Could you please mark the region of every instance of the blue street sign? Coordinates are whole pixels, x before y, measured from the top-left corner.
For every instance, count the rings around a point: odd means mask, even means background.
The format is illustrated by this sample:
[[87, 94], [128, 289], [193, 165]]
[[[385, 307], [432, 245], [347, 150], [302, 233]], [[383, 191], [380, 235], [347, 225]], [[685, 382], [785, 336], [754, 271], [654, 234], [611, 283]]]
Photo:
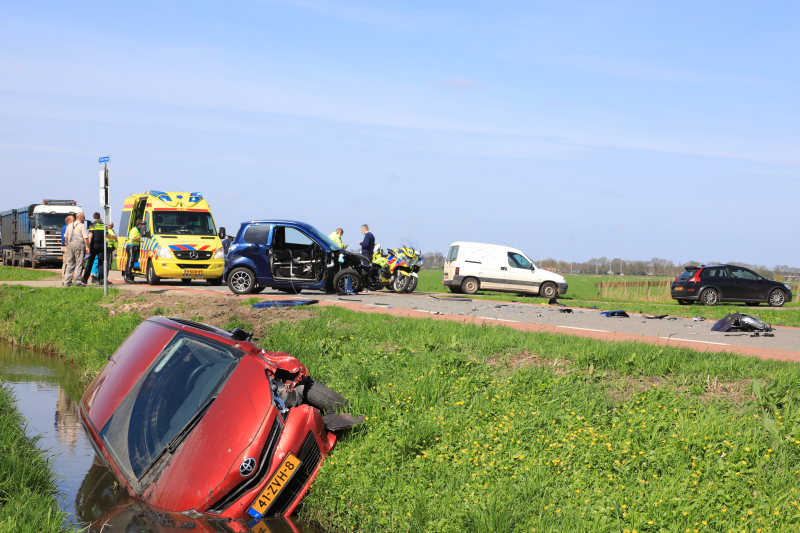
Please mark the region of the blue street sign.
[[99, 162], [101, 163], [108, 162], [109, 160], [109, 156], [107, 156], [99, 158]]

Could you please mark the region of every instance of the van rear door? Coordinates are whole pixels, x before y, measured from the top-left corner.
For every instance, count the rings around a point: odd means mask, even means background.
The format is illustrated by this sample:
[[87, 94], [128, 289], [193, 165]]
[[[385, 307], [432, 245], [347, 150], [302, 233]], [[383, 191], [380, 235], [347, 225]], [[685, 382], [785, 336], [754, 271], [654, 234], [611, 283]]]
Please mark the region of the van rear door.
[[453, 280], [455, 275], [455, 268], [457, 264], [457, 259], [459, 251], [459, 245], [451, 245], [448, 251], [445, 259], [444, 268], [444, 280]]

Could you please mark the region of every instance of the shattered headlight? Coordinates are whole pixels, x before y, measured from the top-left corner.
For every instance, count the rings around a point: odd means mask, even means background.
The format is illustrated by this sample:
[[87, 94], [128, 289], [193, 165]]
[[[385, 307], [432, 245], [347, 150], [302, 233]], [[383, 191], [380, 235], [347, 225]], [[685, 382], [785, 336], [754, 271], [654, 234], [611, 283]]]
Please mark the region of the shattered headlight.
[[791, 292], [792, 290], [792, 289], [789, 285], [784, 283], [785, 288]]
[[215, 259], [221, 259], [225, 257], [224, 250], [224, 248], [219, 248], [215, 253], [213, 257]]
[[168, 259], [173, 258], [173, 255], [171, 251], [168, 247], [164, 246], [158, 246], [156, 252], [157, 250], [157, 253], [158, 257]]

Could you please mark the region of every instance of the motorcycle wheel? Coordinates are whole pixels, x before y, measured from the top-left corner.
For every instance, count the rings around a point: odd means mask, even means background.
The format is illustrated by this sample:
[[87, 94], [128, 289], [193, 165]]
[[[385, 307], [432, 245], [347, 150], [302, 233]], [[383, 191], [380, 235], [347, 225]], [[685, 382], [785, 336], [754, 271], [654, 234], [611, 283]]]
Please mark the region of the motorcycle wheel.
[[323, 413], [340, 411], [348, 407], [348, 400], [333, 390], [321, 383], [313, 381], [310, 384], [306, 385], [305, 392], [306, 399], [309, 404], [318, 409]]
[[392, 282], [391, 287], [395, 292], [399, 293], [403, 293], [407, 292], [411, 284], [410, 279], [412, 279], [412, 276], [405, 276], [399, 273], [395, 277]]
[[409, 293], [414, 292], [416, 288], [418, 283], [418, 277], [413, 277], [412, 275], [408, 290], [406, 291]]

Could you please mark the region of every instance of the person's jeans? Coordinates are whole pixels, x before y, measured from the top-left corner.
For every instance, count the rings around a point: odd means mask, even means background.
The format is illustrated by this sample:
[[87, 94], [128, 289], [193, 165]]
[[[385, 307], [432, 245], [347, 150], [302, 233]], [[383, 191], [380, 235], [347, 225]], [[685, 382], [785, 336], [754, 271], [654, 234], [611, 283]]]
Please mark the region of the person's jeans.
[[88, 280], [91, 273], [91, 270], [96, 258], [98, 262], [98, 273], [102, 272], [104, 271], [103, 256], [103, 248], [94, 248], [90, 248], [90, 252], [87, 264], [87, 267], [83, 275], [82, 282], [86, 284]]

